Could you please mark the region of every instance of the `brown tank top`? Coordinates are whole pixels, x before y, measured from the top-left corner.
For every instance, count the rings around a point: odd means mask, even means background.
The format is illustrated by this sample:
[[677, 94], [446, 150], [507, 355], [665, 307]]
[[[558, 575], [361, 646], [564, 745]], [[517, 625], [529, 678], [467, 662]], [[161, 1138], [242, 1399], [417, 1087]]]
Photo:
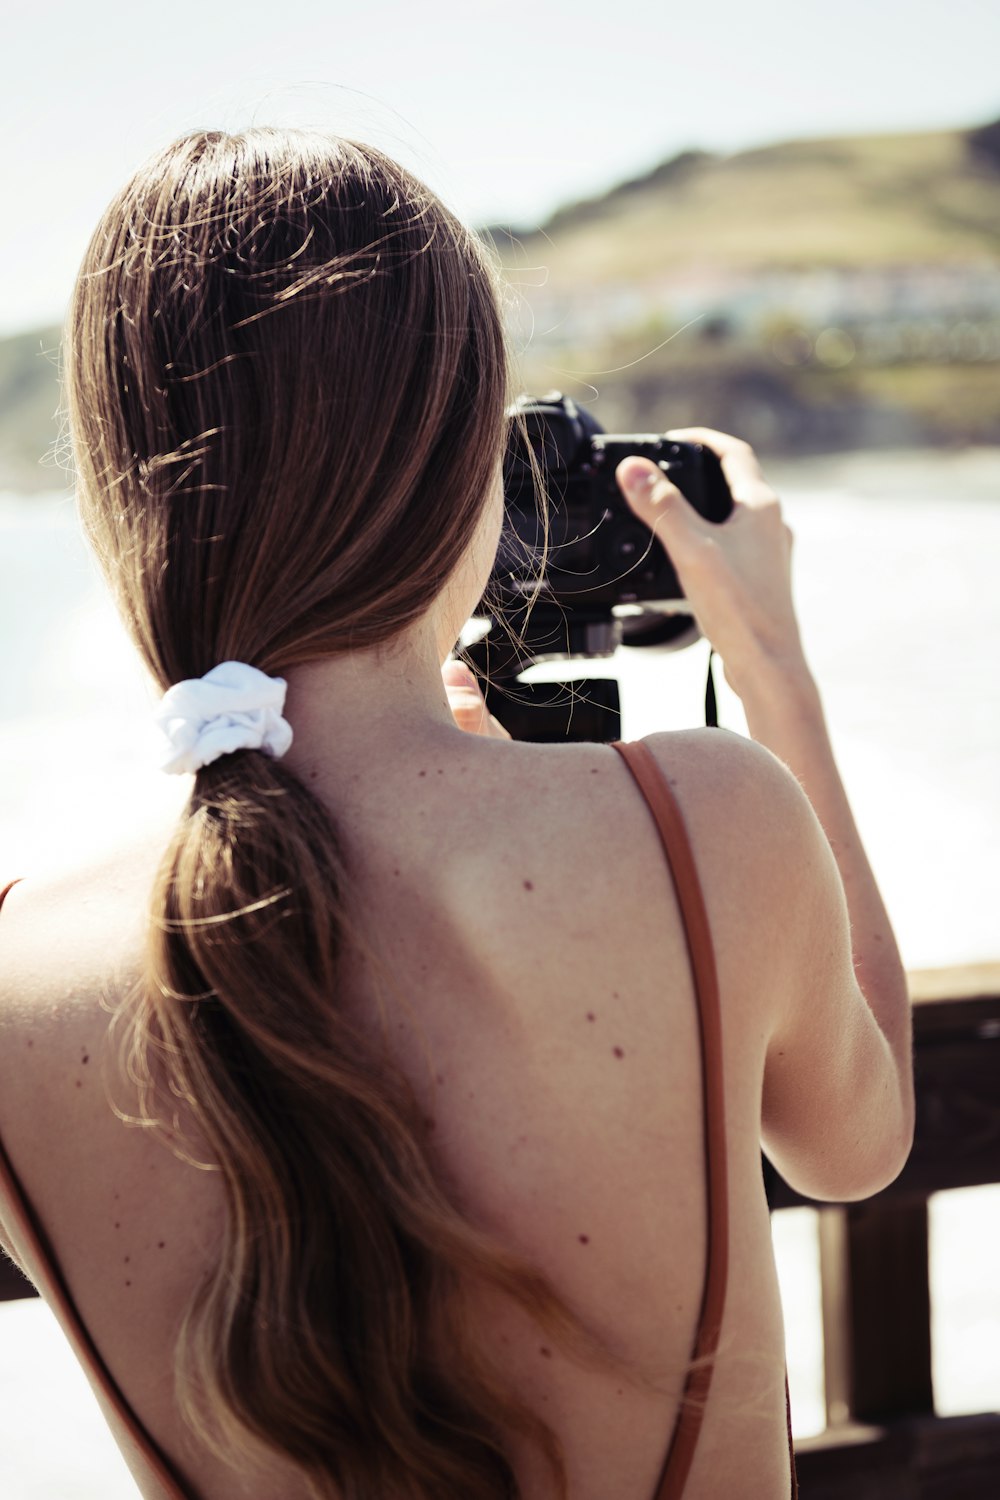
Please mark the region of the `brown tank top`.
[[[688, 1377], [653, 1500], [681, 1500], [695, 1453], [721, 1331], [728, 1274], [728, 1182], [720, 1004], [713, 945], [701, 886], [680, 808], [653, 755], [641, 741], [613, 744], [632, 774], [656, 822], [680, 906], [696, 992], [700, 1027], [707, 1226], [707, 1257], [700, 1314]], [[28, 1252], [39, 1291], [53, 1309], [91, 1383], [112, 1432], [145, 1500], [206, 1500], [183, 1483], [131, 1409], [126, 1398], [113, 1379], [79, 1315], [42, 1226], [16, 1176], [0, 1140], [0, 1191], [8, 1218]], [[786, 1377], [786, 1415], [793, 1500], [797, 1490]], [[1, 905], [15, 880], [0, 891]]]

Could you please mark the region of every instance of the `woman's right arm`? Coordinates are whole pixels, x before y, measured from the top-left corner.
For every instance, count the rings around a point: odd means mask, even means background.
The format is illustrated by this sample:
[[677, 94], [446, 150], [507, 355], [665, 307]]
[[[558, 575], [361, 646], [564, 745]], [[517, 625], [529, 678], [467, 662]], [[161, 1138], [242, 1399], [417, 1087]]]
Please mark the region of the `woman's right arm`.
[[751, 735], [791, 770], [809, 802], [777, 767], [764, 771], [771, 814], [781, 832], [771, 856], [796, 868], [772, 868], [768, 883], [785, 906], [782, 925], [794, 972], [786, 995], [775, 995], [765, 1066], [763, 1124], [765, 1146], [783, 1175], [801, 1191], [820, 1198], [851, 1199], [876, 1191], [899, 1172], [913, 1139], [913, 1093], [910, 1008], [906, 980], [890, 924], [837, 771], [818, 693], [802, 649], [791, 593], [791, 535], [750, 447], [725, 435], [699, 428], [671, 433], [676, 438], [702, 442], [719, 454], [734, 500], [734, 512], [721, 526], [705, 522], [652, 464], [633, 457], [619, 466], [619, 480], [632, 508], [655, 532], [671, 556], [701, 629], [723, 659], [727, 680], [742, 700]]

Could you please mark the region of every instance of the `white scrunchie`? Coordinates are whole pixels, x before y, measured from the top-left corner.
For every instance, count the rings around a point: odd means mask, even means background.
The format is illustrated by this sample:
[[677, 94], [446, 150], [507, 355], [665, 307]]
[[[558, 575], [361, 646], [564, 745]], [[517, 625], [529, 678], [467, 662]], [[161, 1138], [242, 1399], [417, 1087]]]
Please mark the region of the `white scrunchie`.
[[292, 744], [292, 728], [282, 716], [287, 688], [284, 678], [270, 677], [247, 663], [228, 661], [213, 668], [200, 679], [187, 679], [172, 686], [164, 695], [153, 717], [170, 741], [160, 768], [170, 774], [193, 773], [224, 755], [243, 749], [260, 749], [276, 758], [283, 756]]

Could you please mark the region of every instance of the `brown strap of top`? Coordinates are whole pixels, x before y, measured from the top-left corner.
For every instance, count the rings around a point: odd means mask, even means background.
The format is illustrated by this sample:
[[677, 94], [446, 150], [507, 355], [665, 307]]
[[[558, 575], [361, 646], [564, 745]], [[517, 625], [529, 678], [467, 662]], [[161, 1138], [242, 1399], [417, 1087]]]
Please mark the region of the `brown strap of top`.
[[725, 1301], [728, 1272], [728, 1177], [720, 1002], [713, 944], [702, 891], [687, 832], [678, 805], [654, 756], [643, 742], [612, 743], [626, 762], [656, 821], [680, 906], [695, 987], [700, 1029], [702, 1066], [707, 1249], [705, 1278], [698, 1328], [677, 1420], [655, 1494], [655, 1500], [680, 1500], [693, 1459], [712, 1378]]

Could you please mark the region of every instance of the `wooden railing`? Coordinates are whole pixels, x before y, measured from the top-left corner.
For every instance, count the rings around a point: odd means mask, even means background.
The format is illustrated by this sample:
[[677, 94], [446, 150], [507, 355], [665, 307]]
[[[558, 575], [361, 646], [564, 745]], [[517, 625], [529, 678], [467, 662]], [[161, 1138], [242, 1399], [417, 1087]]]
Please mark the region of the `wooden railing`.
[[[909, 976], [913, 1001], [917, 1111], [915, 1144], [908, 1163], [896, 1182], [872, 1199], [844, 1206], [818, 1205], [827, 1423], [826, 1432], [796, 1445], [803, 1500], [983, 1500], [1000, 1495], [1000, 1412], [942, 1419], [935, 1415], [931, 1360], [931, 1308], [928, 1269], [928, 1198], [937, 1191], [1000, 1182], [1000, 965], [921, 972]], [[772, 1206], [777, 1209], [806, 1203], [777, 1177], [769, 1185]]]
[[[823, 1434], [796, 1444], [803, 1500], [983, 1500], [1000, 1495], [1000, 1412], [941, 1419], [934, 1414], [928, 1267], [928, 1197], [941, 1190], [1000, 1182], [1000, 968], [999, 964], [912, 974], [918, 1124], [913, 1152], [899, 1179], [875, 1198], [849, 1205], [813, 1204], [819, 1210], [827, 1427]], [[31, 1285], [0, 1257], [0, 1300], [35, 1295]], [[772, 1207], [778, 1210], [807, 1203], [774, 1174], [768, 1184]]]

